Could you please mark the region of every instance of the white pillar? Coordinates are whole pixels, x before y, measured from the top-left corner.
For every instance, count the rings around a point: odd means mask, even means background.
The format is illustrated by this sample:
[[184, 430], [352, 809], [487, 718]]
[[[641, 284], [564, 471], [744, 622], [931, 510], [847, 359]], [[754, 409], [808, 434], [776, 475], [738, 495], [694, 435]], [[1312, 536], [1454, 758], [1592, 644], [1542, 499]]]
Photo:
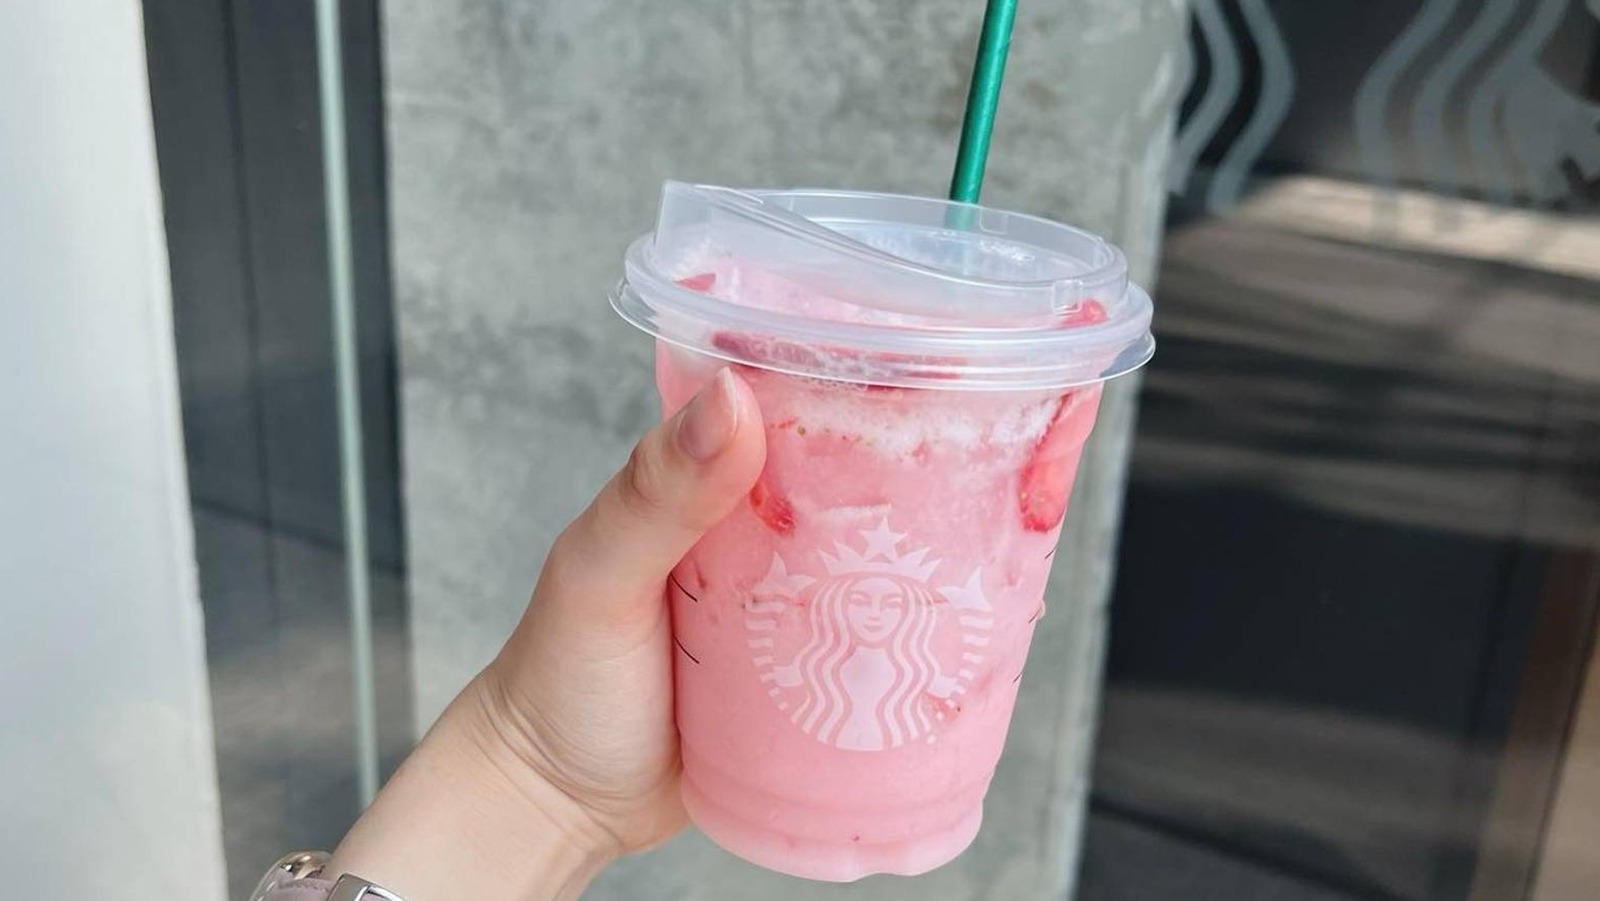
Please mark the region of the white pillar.
[[7, 835], [0, 848], [6, 898], [223, 898], [224, 875], [205, 657], [182, 443], [167, 268], [139, 4], [130, 0], [6, 3], [0, 9], [0, 235], [0, 613], [0, 820]]

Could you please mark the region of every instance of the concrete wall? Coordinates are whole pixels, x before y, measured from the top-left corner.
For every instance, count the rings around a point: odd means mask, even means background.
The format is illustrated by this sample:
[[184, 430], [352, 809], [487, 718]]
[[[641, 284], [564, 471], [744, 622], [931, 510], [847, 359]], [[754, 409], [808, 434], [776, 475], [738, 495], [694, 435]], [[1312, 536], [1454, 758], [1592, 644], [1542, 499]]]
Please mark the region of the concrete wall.
[[[656, 418], [648, 341], [618, 321], [603, 301], [627, 242], [650, 226], [661, 180], [671, 178], [738, 185], [829, 186], [940, 194], [947, 185], [982, 4], [950, 0], [820, 3], [520, 2], [516, 0], [393, 0], [385, 6], [388, 102], [417, 708], [420, 729], [492, 654], [516, 619], [551, 539], [622, 460], [636, 435]], [[692, 836], [610, 871], [590, 892], [596, 898], [856, 897], [1033, 899], [1066, 896], [1075, 865], [1110, 571], [1132, 415], [1131, 383], [1110, 393], [1074, 506], [1018, 715], [977, 846], [954, 865], [918, 880], [871, 880], [850, 889], [819, 887], [754, 870]], [[1172, 114], [1186, 65], [1182, 0], [1082, 0], [1069, 4], [1022, 4], [985, 197], [991, 205], [1024, 209], [1101, 230], [1126, 246], [1140, 280], [1151, 278], [1164, 202], [1163, 177]]]
[[209, 703], [179, 416], [166, 255], [155, 165], [140, 8], [131, 0], [13, 4], [0, 8], [0, 123], [0, 501], [0, 773], [0, 865], [7, 898], [223, 898], [223, 870]]

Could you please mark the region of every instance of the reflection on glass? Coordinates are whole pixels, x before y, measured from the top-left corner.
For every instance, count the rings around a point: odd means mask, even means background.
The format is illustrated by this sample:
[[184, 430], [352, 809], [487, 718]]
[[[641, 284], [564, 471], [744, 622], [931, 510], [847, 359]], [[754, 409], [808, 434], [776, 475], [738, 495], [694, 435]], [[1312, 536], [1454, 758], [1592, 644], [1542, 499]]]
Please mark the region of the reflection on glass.
[[[1175, 203], [1159, 278], [1158, 355], [1146, 378], [1119, 568], [1084, 896], [1486, 900], [1527, 897], [1539, 871], [1560, 872], [1564, 835], [1544, 819], [1557, 800], [1570, 729], [1595, 626], [1600, 547], [1600, 244], [1600, 88], [1589, 74], [1600, 54], [1600, 20], [1590, 3], [1429, 0], [1378, 10], [1363, 30], [1339, 20], [1332, 4], [1270, 5], [1287, 50], [1287, 69], [1261, 44], [1260, 9], [1246, 3], [1197, 4], [1195, 42], [1201, 53], [1174, 156]], [[1240, 190], [1229, 167], [1273, 92], [1293, 86], [1296, 96]], [[1194, 875], [1183, 895], [1147, 871], [1158, 862]]]

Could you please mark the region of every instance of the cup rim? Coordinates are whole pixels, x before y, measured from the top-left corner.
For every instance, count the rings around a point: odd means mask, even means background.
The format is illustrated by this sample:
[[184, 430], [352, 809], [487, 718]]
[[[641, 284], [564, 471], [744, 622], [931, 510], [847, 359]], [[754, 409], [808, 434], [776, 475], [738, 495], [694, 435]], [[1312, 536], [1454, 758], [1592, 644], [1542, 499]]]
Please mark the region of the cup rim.
[[[1139, 368], [1151, 358], [1155, 344], [1149, 328], [1154, 309], [1147, 292], [1128, 281], [1121, 297], [1101, 299], [1107, 318], [1092, 324], [975, 325], [964, 321], [946, 326], [832, 320], [749, 306], [684, 287], [654, 260], [652, 231], [634, 240], [625, 253], [624, 275], [608, 295], [612, 306], [627, 322], [660, 340], [712, 358], [792, 375], [850, 383], [952, 390], [1006, 390], [1071, 387], [1105, 381]], [[808, 191], [752, 191], [758, 196], [800, 195], [947, 203], [929, 198], [862, 192]], [[994, 214], [1018, 216], [1100, 240], [1080, 229], [1025, 214], [994, 210]], [[804, 349], [801, 353], [761, 354], [760, 349], [778, 345]], [[730, 333], [751, 338], [745, 344], [717, 340]]]

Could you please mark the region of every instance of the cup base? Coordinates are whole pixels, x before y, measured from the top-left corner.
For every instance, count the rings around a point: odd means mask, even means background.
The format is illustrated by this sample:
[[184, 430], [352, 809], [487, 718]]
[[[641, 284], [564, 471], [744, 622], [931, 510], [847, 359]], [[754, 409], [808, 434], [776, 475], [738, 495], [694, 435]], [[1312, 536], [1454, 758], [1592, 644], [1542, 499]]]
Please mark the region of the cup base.
[[706, 836], [723, 849], [751, 863], [785, 874], [825, 882], [852, 882], [873, 874], [922, 875], [951, 861], [969, 847], [982, 824], [981, 802], [946, 830], [909, 841], [888, 843], [830, 842], [782, 834], [743, 820], [709, 799], [686, 778], [682, 784], [682, 798], [692, 821]]

